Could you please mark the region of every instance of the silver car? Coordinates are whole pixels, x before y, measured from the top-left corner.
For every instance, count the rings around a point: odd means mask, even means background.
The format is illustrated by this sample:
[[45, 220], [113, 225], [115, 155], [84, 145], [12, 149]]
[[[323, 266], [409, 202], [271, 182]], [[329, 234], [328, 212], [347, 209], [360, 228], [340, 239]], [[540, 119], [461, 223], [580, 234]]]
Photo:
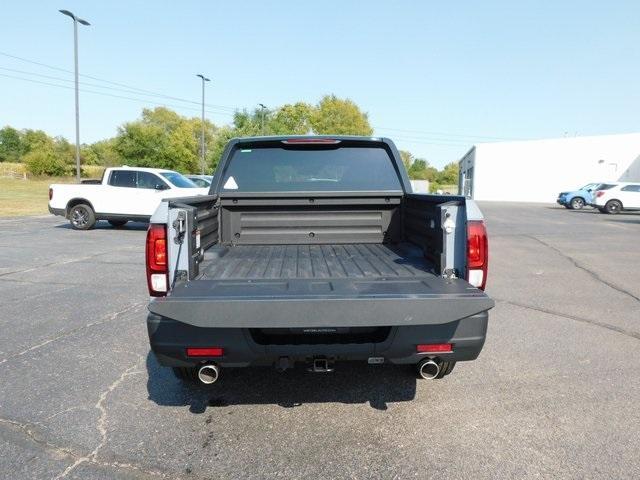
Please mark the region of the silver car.
[[213, 180], [213, 176], [209, 175], [184, 175], [199, 187], [205, 188], [209, 188], [210, 187]]

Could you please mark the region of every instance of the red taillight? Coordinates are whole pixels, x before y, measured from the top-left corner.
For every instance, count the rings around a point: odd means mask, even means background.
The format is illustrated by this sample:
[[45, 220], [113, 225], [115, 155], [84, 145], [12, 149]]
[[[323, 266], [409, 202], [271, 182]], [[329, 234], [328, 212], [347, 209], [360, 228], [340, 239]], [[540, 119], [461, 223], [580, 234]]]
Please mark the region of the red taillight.
[[483, 221], [469, 221], [467, 225], [467, 281], [482, 290], [485, 288], [487, 277], [488, 255], [488, 242], [486, 228]]
[[154, 244], [154, 258], [156, 266], [166, 266], [166, 238], [156, 238]]
[[294, 139], [283, 140], [282, 143], [287, 144], [337, 144], [341, 141], [336, 139], [320, 138], [292, 138]]
[[595, 192], [596, 198], [598, 198], [604, 195], [605, 193], [605, 191], [601, 190], [599, 190]]
[[416, 346], [416, 351], [419, 353], [444, 353], [453, 351], [453, 344], [449, 343], [439, 343], [437, 344], [420, 344]]
[[146, 269], [149, 292], [151, 296], [165, 296], [168, 291], [167, 245], [166, 238], [166, 227], [162, 224], [150, 224], [147, 234], [146, 245]]
[[186, 349], [187, 357], [222, 357], [224, 353], [223, 348], [219, 347], [209, 347], [205, 348], [197, 347], [190, 347]]
[[53, 189], [51, 188], [49, 188], [48, 194], [49, 196], [49, 200], [52, 200], [53, 194]]

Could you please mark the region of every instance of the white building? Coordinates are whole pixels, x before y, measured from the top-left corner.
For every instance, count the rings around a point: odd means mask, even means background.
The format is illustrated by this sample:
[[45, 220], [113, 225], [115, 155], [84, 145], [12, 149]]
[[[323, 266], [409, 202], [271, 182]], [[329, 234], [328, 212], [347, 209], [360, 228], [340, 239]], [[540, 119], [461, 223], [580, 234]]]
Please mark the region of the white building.
[[460, 161], [459, 189], [461, 193], [477, 200], [537, 202], [554, 202], [559, 192], [576, 189], [590, 182], [623, 181], [640, 181], [640, 133], [578, 137], [525, 141], [520, 141], [476, 144]]
[[429, 193], [429, 187], [430, 185], [428, 180], [410, 180], [410, 182], [412, 186], [413, 193]]

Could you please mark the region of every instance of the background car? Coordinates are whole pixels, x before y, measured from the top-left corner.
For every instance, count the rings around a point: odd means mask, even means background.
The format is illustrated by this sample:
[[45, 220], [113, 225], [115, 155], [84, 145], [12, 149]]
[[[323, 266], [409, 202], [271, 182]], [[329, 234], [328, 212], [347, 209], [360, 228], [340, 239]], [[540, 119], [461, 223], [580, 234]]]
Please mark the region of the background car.
[[93, 228], [98, 220], [107, 220], [114, 227], [124, 226], [128, 221], [147, 221], [163, 199], [202, 195], [206, 195], [210, 189], [200, 187], [179, 173], [171, 170], [124, 166], [105, 168], [102, 179], [96, 183], [68, 184], [50, 184], [49, 189], [49, 211], [53, 214], [63, 216], [69, 220], [73, 228], [79, 230], [87, 230]]
[[581, 209], [586, 205], [590, 204], [593, 200], [593, 193], [601, 183], [590, 183], [575, 191], [565, 192], [561, 192], [558, 196], [557, 203], [564, 206], [569, 209]]
[[597, 208], [603, 213], [616, 214], [623, 210], [640, 210], [640, 183], [636, 183], [620, 182], [620, 183], [600, 185], [594, 193], [594, 199], [592, 205]]
[[185, 176], [199, 187], [204, 188], [209, 188], [213, 180], [213, 176], [209, 175], [187, 175]]

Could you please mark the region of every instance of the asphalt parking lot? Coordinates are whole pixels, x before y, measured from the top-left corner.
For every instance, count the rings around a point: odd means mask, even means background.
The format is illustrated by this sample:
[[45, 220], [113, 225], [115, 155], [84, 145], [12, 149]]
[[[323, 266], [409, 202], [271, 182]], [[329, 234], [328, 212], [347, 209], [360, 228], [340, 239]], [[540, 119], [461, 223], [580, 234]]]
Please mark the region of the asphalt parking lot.
[[482, 204], [490, 235], [490, 271], [488, 292], [496, 299], [485, 349], [477, 361], [459, 364], [451, 375], [440, 381], [418, 381], [395, 367], [345, 366], [328, 375], [249, 368], [227, 374], [213, 387], [186, 387], [150, 357], [145, 324], [144, 225], [132, 224], [118, 231], [105, 225], [88, 232], [75, 232], [59, 217], [0, 219], [0, 478], [89, 479], [134, 478], [582, 478], [640, 478], [640, 214], [602, 215], [592, 210], [570, 211], [551, 205]]

